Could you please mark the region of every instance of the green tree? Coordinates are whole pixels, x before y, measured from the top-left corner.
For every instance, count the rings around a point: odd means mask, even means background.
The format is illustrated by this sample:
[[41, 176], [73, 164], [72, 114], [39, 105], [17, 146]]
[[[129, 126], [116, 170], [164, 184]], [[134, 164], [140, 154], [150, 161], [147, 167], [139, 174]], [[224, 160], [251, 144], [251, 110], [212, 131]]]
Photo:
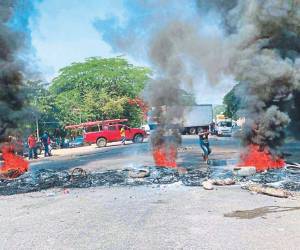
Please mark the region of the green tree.
[[93, 57], [87, 59], [81, 63], [74, 63], [60, 70], [59, 76], [54, 79], [50, 89], [50, 93], [54, 98], [54, 104], [58, 111], [56, 117], [64, 124], [78, 123], [80, 120], [85, 121], [101, 119], [128, 118], [130, 125], [140, 125], [142, 117], [140, 108], [139, 110], [129, 105], [128, 100], [139, 96], [149, 78], [150, 70], [147, 68], [134, 66], [121, 57], [111, 58], [103, 58]]
[[226, 107], [225, 112], [224, 114], [228, 117], [235, 119], [239, 118], [238, 117], [237, 113], [241, 108], [241, 99], [237, 94], [237, 89], [241, 87], [241, 83], [240, 83], [236, 85], [224, 96], [223, 101], [223, 103]]
[[224, 105], [217, 105], [216, 106], [215, 105], [213, 110], [214, 114], [214, 117], [216, 117], [216, 115], [225, 114], [226, 112], [226, 106]]
[[48, 89], [49, 85], [42, 81], [37, 80], [35, 81], [28, 81], [25, 85], [25, 94], [26, 92], [28, 102], [27, 105], [30, 111], [28, 112], [27, 121], [27, 127], [32, 131], [36, 129], [36, 119], [38, 120], [40, 131], [49, 130], [59, 127], [60, 124], [58, 119], [56, 117], [57, 110], [55, 106], [53, 101], [53, 97], [50, 93]]

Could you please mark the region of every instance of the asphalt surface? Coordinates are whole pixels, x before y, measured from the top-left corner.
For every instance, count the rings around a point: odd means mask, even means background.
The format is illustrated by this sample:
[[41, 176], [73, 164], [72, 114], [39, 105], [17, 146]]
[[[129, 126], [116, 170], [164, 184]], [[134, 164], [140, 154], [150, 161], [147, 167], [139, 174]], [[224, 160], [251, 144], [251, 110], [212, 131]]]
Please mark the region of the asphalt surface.
[[[70, 153], [73, 149], [69, 149], [68, 155], [64, 156], [44, 158], [40, 160], [31, 162], [30, 167], [32, 171], [43, 168], [50, 169], [65, 170], [79, 167], [91, 170], [99, 170], [120, 169], [143, 166], [150, 166], [154, 165], [152, 156], [150, 143], [146, 142], [139, 144], [117, 145], [101, 148], [97, 148], [95, 145], [89, 146], [90, 150], [82, 152], [79, 150], [74, 150], [74, 154]], [[214, 137], [210, 139], [211, 148], [213, 152], [211, 156], [213, 158], [238, 158], [239, 146], [239, 141], [230, 137], [224, 137], [222, 138]], [[189, 148], [188, 152], [179, 155], [179, 160], [178, 158], [179, 165], [186, 166], [194, 165], [197, 166], [203, 162], [201, 158], [202, 153], [198, 143], [198, 136], [183, 136], [183, 141], [182, 148], [187, 147]], [[53, 154], [55, 154], [55, 150], [53, 150]]]
[[287, 199], [281, 199], [260, 195], [253, 195], [237, 186], [231, 187], [221, 187], [211, 191], [204, 190], [200, 187], [186, 187], [176, 184], [172, 185], [128, 187], [99, 188], [62, 190], [49, 190], [43, 192], [5, 197], [0, 197], [0, 249], [110, 249], [114, 250], [123, 249], [249, 249], [299, 249], [300, 205], [299, 198]]
[[[103, 148], [97, 148], [95, 145], [89, 146], [84, 150], [76, 149], [68, 149], [68, 154], [64, 156], [57, 156], [46, 158], [31, 162], [30, 167], [32, 171], [43, 168], [49, 169], [66, 170], [78, 167], [84, 168], [88, 170], [99, 170], [120, 169], [144, 166], [152, 166], [154, 164], [151, 152], [151, 145], [147, 142], [140, 144], [130, 144], [123, 146], [117, 144]], [[240, 144], [239, 140], [231, 137], [216, 137], [214, 136], [210, 138], [210, 143], [212, 150], [211, 159], [233, 159], [238, 160], [239, 156], [239, 152], [244, 149]], [[201, 157], [202, 152], [198, 144], [198, 136], [183, 136], [183, 142], [182, 147], [192, 148], [184, 153], [180, 153], [178, 161], [179, 165], [184, 166], [194, 166], [196, 167], [203, 164]], [[293, 162], [300, 162], [300, 142], [290, 141], [281, 149], [288, 155], [286, 159]], [[54, 156], [55, 154], [55, 150], [53, 150]]]
[[[169, 185], [159, 185], [128, 187], [100, 187], [96, 188], [63, 190], [59, 189], [51, 189], [40, 192], [0, 197], [0, 249], [299, 249], [300, 240], [299, 236], [300, 218], [300, 195], [286, 199], [282, 199], [256, 194], [243, 190], [239, 186], [219, 187], [209, 192], [200, 187], [187, 187], [177, 183]], [[76, 167], [81, 167], [91, 171], [124, 168], [153, 164], [149, 143], [109, 147], [101, 149], [92, 146], [88, 152], [77, 151], [66, 156], [51, 157], [31, 162], [31, 172], [41, 168], [64, 169], [70, 169]], [[232, 138], [210, 138], [213, 152], [211, 159], [237, 159], [240, 148], [239, 142]], [[196, 136], [185, 136], [183, 142], [186, 151], [179, 153], [179, 164], [183, 166], [206, 167], [201, 158], [201, 153]], [[291, 142], [285, 148], [295, 160], [299, 154], [299, 143]]]

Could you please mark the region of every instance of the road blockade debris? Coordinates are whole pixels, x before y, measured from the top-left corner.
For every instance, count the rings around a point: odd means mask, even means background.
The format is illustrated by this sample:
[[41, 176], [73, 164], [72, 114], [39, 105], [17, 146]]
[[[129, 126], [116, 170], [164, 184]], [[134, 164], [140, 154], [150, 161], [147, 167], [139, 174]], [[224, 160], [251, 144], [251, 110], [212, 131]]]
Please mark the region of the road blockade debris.
[[14, 146], [9, 144], [1, 147], [3, 162], [4, 162], [2, 166], [0, 166], [0, 178], [7, 179], [11, 179], [16, 178], [28, 171], [29, 167], [29, 163], [21, 157], [16, 155], [14, 152]]
[[[288, 163], [286, 168], [273, 169], [257, 173], [253, 173], [254, 169], [249, 168], [241, 169], [241, 170], [246, 172], [239, 172], [242, 174], [236, 174], [237, 171], [240, 171], [239, 167], [228, 165], [226, 165], [226, 161], [222, 160], [215, 160], [211, 162], [208, 170], [209, 174], [209, 179], [224, 179], [228, 178], [233, 179], [238, 183], [243, 184], [250, 182], [254, 183], [261, 184], [272, 187], [281, 188], [285, 190], [292, 191], [300, 191], [300, 172], [297, 171], [299, 164], [297, 163]], [[247, 176], [248, 172], [250, 174], [251, 170], [253, 174]]]
[[285, 165], [284, 159], [280, 156], [276, 155], [272, 155], [268, 147], [262, 147], [262, 145], [258, 145], [251, 143], [251, 144], [247, 146], [247, 150], [240, 155], [240, 161], [238, 165], [240, 167], [254, 166], [255, 167], [257, 172], [260, 172], [272, 169], [279, 169], [284, 167]]
[[148, 177], [150, 173], [148, 169], [132, 169], [134, 170], [130, 170], [128, 175], [130, 176], [128, 177], [135, 178], [143, 178]]
[[127, 186], [146, 185], [157, 184], [161, 185], [166, 184], [171, 184], [179, 182], [186, 186], [200, 186], [204, 179], [207, 178], [207, 173], [199, 170], [189, 170], [185, 173], [180, 173], [177, 169], [171, 168], [156, 167], [144, 167], [139, 170], [134, 171], [122, 170], [111, 170], [103, 172], [87, 172], [80, 168], [76, 168], [71, 171], [59, 171], [43, 169], [28, 172], [18, 178], [12, 179], [0, 179], [0, 195], [9, 195], [21, 193], [25, 193], [39, 191], [54, 188], [70, 189], [71, 188], [85, 188], [101, 186]]
[[236, 183], [234, 179], [227, 178], [225, 179], [212, 179], [211, 181], [213, 185], [221, 186], [234, 185]]
[[[150, 166], [142, 166], [136, 169], [110, 170], [103, 172], [88, 172], [81, 168], [76, 168], [69, 171], [59, 171], [44, 169], [40, 169], [35, 171], [31, 170], [16, 178], [12, 179], [4, 178], [0, 176], [0, 195], [10, 195], [14, 194], [32, 192], [55, 188], [69, 189], [74, 188], [85, 188], [101, 186], [131, 186], [159, 184], [157, 185], [170, 184], [178, 182], [185, 186], [202, 186], [210, 191], [213, 185], [222, 186], [237, 184], [243, 185], [249, 183], [290, 191], [300, 191], [300, 175], [295, 169], [292, 171], [288, 168], [270, 170], [252, 175], [248, 176], [244, 176], [234, 175], [234, 166], [210, 166], [206, 169], [192, 168], [187, 168], [186, 171], [181, 171], [177, 168], [170, 168]], [[262, 189], [266, 192], [272, 192], [273, 189]]]
[[[187, 172], [181, 175], [180, 175], [182, 183], [186, 186], [201, 186], [204, 179], [205, 180], [207, 177], [207, 172], [202, 170], [196, 169], [192, 170], [187, 170]], [[180, 170], [180, 174], [181, 173], [184, 171]]]
[[238, 167], [234, 168], [233, 172], [235, 176], [236, 175], [241, 177], [245, 177], [253, 175], [256, 173], [256, 167], [252, 166], [246, 166], [242, 167]]
[[255, 184], [251, 184], [244, 187], [244, 188], [252, 192], [259, 193], [259, 194], [263, 194], [280, 198], [287, 198], [293, 195], [289, 192], [285, 190], [279, 188], [275, 188], [261, 185]]
[[293, 174], [300, 174], [300, 164], [298, 163], [287, 163], [285, 167], [286, 171], [287, 171]]
[[209, 180], [207, 180], [203, 182], [202, 181], [202, 185], [205, 190], [213, 190], [214, 188], [212, 182]]
[[75, 168], [71, 171], [70, 180], [73, 180], [79, 177], [80, 178], [86, 177], [87, 176], [87, 172], [84, 169], [80, 168]]
[[236, 183], [234, 179], [227, 178], [225, 179], [209, 179], [203, 182], [202, 183], [203, 188], [206, 190], [212, 190], [214, 189], [213, 185], [220, 186], [234, 185]]

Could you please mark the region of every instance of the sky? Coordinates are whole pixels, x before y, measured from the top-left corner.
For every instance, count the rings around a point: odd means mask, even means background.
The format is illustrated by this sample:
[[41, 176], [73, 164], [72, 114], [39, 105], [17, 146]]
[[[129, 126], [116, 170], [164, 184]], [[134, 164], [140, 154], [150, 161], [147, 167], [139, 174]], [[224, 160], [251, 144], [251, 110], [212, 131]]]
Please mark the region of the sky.
[[103, 41], [99, 32], [94, 28], [93, 23], [97, 18], [104, 18], [111, 15], [116, 16], [121, 15], [122, 8], [119, 0], [110, 1], [104, 0], [90, 0], [86, 1], [78, 0], [45, 0], [36, 5], [36, 11], [38, 16], [30, 20], [31, 40], [39, 68], [47, 80], [49, 80], [57, 75], [59, 69], [73, 62], [83, 61], [85, 58], [93, 56], [110, 57], [115, 55], [109, 44]]
[[[37, 67], [46, 81], [49, 81], [59, 74], [59, 69], [74, 62], [84, 61], [84, 59], [92, 56], [109, 57], [122, 55], [135, 65], [142, 65], [149, 66], [146, 49], [147, 43], [151, 34], [157, 30], [167, 20], [169, 16], [178, 15], [193, 17], [195, 9], [192, 4], [186, 4], [182, 7], [181, 1], [176, 1], [172, 7], [166, 5], [167, 1], [159, 1], [161, 4], [154, 4], [155, 1], [133, 0], [88, 0], [84, 1], [80, 0], [36, 0], [34, 13], [29, 17], [29, 23], [28, 27], [31, 38], [31, 43], [35, 58]], [[229, 78], [221, 84], [213, 87], [208, 85], [203, 79], [203, 84], [207, 91], [207, 95], [196, 95], [197, 103], [210, 103], [217, 104], [222, 103], [222, 98], [225, 93], [229, 91], [232, 85], [232, 80]], [[204, 20], [203, 32], [221, 32], [209, 16]], [[197, 92], [201, 93], [201, 83], [198, 91], [196, 88]]]

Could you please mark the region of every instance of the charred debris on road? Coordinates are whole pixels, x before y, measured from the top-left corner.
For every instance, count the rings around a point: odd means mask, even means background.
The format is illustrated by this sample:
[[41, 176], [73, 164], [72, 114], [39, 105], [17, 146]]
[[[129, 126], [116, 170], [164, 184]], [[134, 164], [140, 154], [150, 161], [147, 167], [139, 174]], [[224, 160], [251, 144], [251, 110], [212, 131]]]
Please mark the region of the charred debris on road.
[[[9, 195], [39, 191], [52, 188], [85, 188], [101, 186], [132, 186], [158, 184], [170, 184], [181, 181], [184, 185], [191, 186], [200, 186], [202, 182], [207, 176], [205, 172], [198, 170], [193, 170], [189, 171], [185, 174], [180, 174], [177, 170], [168, 168], [157, 167], [150, 167], [139, 170], [131, 170], [127, 169], [123, 170], [110, 170], [103, 172], [87, 172], [81, 168], [77, 168], [70, 172], [66, 171], [56, 171], [43, 169], [26, 173], [18, 178], [12, 179], [0, 179], [0, 195]], [[148, 174], [140, 178], [131, 174], [132, 173], [145, 172]]]
[[102, 186], [112, 187], [113, 186], [128, 186], [151, 185], [164, 185], [179, 182], [186, 186], [201, 186], [204, 181], [209, 179], [220, 180], [231, 179], [238, 183], [244, 184], [251, 183], [256, 183], [272, 187], [285, 189], [291, 191], [300, 191], [300, 169], [296, 165], [291, 164], [287, 167], [283, 169], [277, 169], [255, 174], [247, 177], [240, 177], [233, 174], [233, 171], [226, 167], [226, 162], [222, 161], [215, 161], [206, 169], [187, 168], [186, 171], [179, 171], [175, 168], [153, 167], [143, 167], [135, 169], [113, 170], [109, 170], [104, 172], [88, 172], [80, 168], [76, 168], [71, 171], [59, 171], [44, 169], [34, 171], [30, 171], [15, 179], [10, 179], [0, 178], [0, 195], [9, 195], [39, 191], [54, 188], [86, 188]]

